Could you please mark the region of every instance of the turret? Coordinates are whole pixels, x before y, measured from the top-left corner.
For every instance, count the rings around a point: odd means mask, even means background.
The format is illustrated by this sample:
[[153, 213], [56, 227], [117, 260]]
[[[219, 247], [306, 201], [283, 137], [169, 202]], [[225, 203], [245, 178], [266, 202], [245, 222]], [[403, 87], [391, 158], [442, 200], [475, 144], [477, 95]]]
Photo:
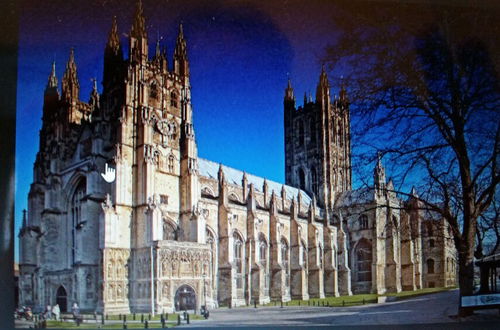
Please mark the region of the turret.
[[166, 56], [166, 50], [161, 48], [160, 43], [160, 38], [158, 38], [156, 45], [155, 54], [153, 60], [153, 61], [162, 72], [167, 72], [168, 70], [168, 64]]
[[75, 49], [71, 48], [69, 59], [67, 63], [66, 68], [64, 75], [62, 79], [62, 98], [66, 103], [73, 104], [79, 99], [79, 84], [77, 76], [77, 69], [74, 57], [74, 50]]
[[117, 74], [123, 62], [123, 53], [119, 36], [118, 31], [116, 16], [113, 18], [111, 30], [110, 30], [105, 50], [104, 57], [104, 67], [103, 80], [104, 92], [107, 92], [107, 90], [113, 83], [117, 78]]
[[44, 120], [48, 119], [51, 115], [55, 113], [55, 108], [60, 97], [58, 89], [57, 90], [58, 85], [58, 81], [56, 76], [55, 67], [55, 60], [52, 64], [52, 69], [50, 75], [49, 75], [47, 84], [45, 89], [44, 96], [43, 116]]
[[186, 43], [183, 32], [182, 22], [179, 26], [179, 31], [174, 52], [174, 72], [178, 75], [182, 77], [189, 77], [189, 63], [187, 57], [187, 48]]
[[130, 36], [130, 52], [129, 57], [131, 62], [138, 62], [144, 64], [148, 61], [148, 48], [146, 27], [145, 20], [143, 13], [142, 2], [143, 1], [139, 0], [137, 6], [133, 24], [131, 29]]
[[320, 104], [325, 103], [329, 103], [330, 98], [330, 94], [329, 89], [330, 88], [328, 78], [324, 68], [324, 66], [322, 66], [322, 70], [321, 71], [316, 93], [316, 103]]
[[385, 189], [386, 183], [385, 169], [384, 168], [381, 161], [381, 155], [379, 151], [378, 156], [378, 158], [377, 163], [374, 170], [374, 185], [376, 190], [381, 190]]

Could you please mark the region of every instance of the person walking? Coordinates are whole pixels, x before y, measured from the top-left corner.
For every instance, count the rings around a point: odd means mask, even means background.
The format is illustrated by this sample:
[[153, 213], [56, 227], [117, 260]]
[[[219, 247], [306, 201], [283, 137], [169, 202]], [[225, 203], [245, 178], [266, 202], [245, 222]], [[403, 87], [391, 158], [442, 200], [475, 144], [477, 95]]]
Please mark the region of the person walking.
[[52, 307], [49, 303], [46, 307], [45, 314], [44, 312], [45, 319], [49, 319], [49, 321], [52, 317]]
[[53, 306], [52, 310], [53, 318], [57, 321], [61, 320], [60, 319], [60, 309], [58, 304], [57, 304]]

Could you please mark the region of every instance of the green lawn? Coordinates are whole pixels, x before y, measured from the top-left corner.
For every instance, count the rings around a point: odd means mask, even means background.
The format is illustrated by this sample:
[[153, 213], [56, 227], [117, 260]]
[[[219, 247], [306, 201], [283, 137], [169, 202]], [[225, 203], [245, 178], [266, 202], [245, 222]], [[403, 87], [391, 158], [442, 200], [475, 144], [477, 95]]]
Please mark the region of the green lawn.
[[[360, 294], [349, 296], [331, 297], [327, 297], [323, 299], [316, 298], [312, 298], [308, 301], [300, 300], [293, 300], [283, 304], [284, 307], [289, 306], [331, 306], [335, 307], [348, 306], [352, 306], [373, 303], [377, 303], [378, 296], [387, 296], [394, 297], [398, 300], [406, 299], [422, 295], [446, 291], [454, 289], [454, 287], [449, 288], [428, 288], [412, 291], [403, 291], [399, 293], [388, 293], [383, 295], [371, 294]], [[280, 302], [272, 302], [270, 303], [263, 306], [281, 306]]]

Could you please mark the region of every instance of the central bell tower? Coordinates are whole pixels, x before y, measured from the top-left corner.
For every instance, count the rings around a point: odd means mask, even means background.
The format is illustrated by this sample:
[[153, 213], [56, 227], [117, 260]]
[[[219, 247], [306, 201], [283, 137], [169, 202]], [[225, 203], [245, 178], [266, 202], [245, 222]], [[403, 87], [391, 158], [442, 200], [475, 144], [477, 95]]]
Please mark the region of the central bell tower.
[[351, 190], [351, 159], [349, 102], [345, 88], [342, 84], [339, 94], [332, 99], [330, 95], [330, 86], [326, 72], [322, 69], [316, 91], [316, 98], [314, 102], [311, 96], [304, 95], [303, 105], [297, 108], [294, 91], [289, 80], [285, 89], [284, 106], [285, 154], [285, 176], [286, 184], [294, 186], [304, 190], [311, 195], [315, 195], [319, 205], [328, 212], [333, 209], [336, 196], [341, 192]]

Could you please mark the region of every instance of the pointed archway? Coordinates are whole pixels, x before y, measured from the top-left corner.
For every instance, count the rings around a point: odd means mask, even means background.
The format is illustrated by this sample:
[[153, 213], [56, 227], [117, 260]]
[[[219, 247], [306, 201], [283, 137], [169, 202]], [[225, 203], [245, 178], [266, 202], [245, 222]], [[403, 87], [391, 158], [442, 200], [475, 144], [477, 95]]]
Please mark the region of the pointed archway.
[[191, 286], [187, 285], [182, 285], [176, 291], [174, 303], [175, 303], [175, 307], [177, 311], [192, 310], [196, 310], [196, 295], [194, 290]]
[[67, 312], [67, 293], [64, 287], [62, 286], [61, 286], [57, 289], [56, 296], [56, 304], [58, 304], [60, 309], [61, 313], [63, 313]]

